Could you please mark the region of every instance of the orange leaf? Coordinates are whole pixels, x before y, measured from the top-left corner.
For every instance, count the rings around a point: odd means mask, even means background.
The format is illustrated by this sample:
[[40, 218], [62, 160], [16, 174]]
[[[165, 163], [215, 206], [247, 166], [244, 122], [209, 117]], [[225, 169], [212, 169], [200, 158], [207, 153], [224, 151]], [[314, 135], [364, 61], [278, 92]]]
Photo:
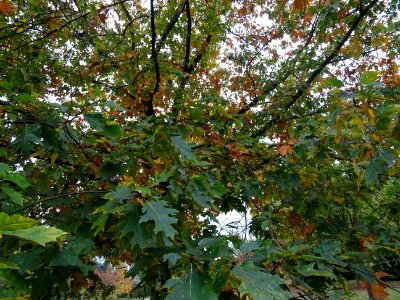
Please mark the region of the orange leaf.
[[303, 10], [303, 9], [308, 7], [309, 3], [309, 0], [294, 0], [293, 5], [292, 5], [294, 10]]
[[296, 10], [301, 10], [303, 7], [303, 0], [294, 0], [293, 4], [293, 8]]
[[387, 273], [382, 271], [377, 271], [379, 272], [375, 272], [375, 275], [378, 277], [384, 277], [389, 276], [391, 275]]
[[334, 201], [338, 203], [342, 203], [344, 200], [345, 199], [341, 197], [338, 197], [334, 198]]
[[363, 252], [368, 252], [370, 251], [370, 247], [369, 249], [365, 244], [367, 242], [374, 242], [374, 239], [372, 235], [368, 235], [364, 237], [365, 238], [360, 239], [359, 244], [359, 249]]
[[90, 165], [90, 167], [93, 172], [96, 176], [99, 174], [100, 169], [99, 169], [101, 162], [102, 162], [100, 158], [96, 157], [95, 157]]
[[283, 145], [279, 146], [276, 150], [277, 153], [283, 156], [287, 156], [287, 154], [293, 153], [293, 147], [290, 145]]
[[381, 283], [380, 282], [376, 284], [368, 284], [368, 292], [371, 297], [372, 295], [372, 299], [377, 300], [383, 300], [388, 297], [389, 293], [385, 291], [385, 286]]
[[12, 12], [13, 8], [13, 7], [9, 2], [8, 0], [2, 0], [0, 3], [0, 13], [4, 15], [5, 16], [10, 16]]
[[314, 228], [314, 225], [309, 223], [306, 223], [303, 228], [304, 231], [303, 232], [306, 237], [308, 237], [312, 232]]

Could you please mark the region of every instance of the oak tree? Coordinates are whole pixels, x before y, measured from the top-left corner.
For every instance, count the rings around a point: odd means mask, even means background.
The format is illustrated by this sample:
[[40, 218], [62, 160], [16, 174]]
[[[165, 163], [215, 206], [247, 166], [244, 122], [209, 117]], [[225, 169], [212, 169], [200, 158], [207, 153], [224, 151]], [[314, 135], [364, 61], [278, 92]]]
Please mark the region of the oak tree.
[[[395, 0], [217, 0], [107, 0], [0, 0], [0, 216], [0, 297], [41, 299], [81, 297], [102, 280], [95, 273], [95, 256], [115, 265], [130, 265], [127, 276], [141, 278], [137, 288], [145, 288], [153, 299], [284, 299], [303, 296], [341, 298], [351, 293], [347, 280], [354, 278], [366, 281], [377, 299], [385, 298], [384, 284], [378, 276], [395, 271], [386, 262], [398, 261], [400, 245], [399, 200], [400, 76], [399, 72], [400, 38], [399, 2]], [[245, 238], [221, 231], [218, 224], [219, 216], [232, 211], [252, 215]]]

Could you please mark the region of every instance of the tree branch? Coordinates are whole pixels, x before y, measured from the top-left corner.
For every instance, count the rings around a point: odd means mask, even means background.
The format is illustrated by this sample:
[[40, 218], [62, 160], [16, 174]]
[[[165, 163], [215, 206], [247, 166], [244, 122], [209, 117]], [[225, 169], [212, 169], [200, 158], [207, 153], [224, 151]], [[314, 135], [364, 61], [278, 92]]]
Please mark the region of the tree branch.
[[358, 16], [349, 29], [330, 54], [324, 60], [319, 66], [318, 68], [314, 70], [305, 82], [301, 84], [301, 86], [294, 95], [290, 96], [291, 100], [285, 105], [281, 113], [274, 116], [264, 127], [252, 134], [253, 138], [259, 136], [263, 134], [274, 124], [281, 119], [283, 113], [287, 112], [307, 90], [318, 76], [320, 75], [327, 65], [331, 63], [332, 61], [338, 54], [341, 49], [350, 38], [353, 33], [363, 19], [366, 15], [379, 0], [373, 0], [370, 4], [363, 9]]
[[23, 207], [13, 211], [9, 213], [10, 215], [23, 211], [27, 209], [35, 206], [39, 204], [43, 203], [60, 198], [65, 197], [75, 196], [77, 195], [99, 193], [107, 193], [111, 191], [107, 190], [105, 191], [85, 191], [68, 193], [60, 194], [48, 197], [34, 202], [27, 205]]
[[191, 40], [191, 32], [192, 24], [191, 17], [189, 0], [186, 0], [186, 6], [187, 26], [186, 45], [185, 53], [184, 66], [184, 71], [187, 72], [188, 72], [190, 60]]
[[147, 115], [155, 115], [154, 109], [153, 106], [153, 98], [154, 96], [157, 92], [158, 91], [161, 80], [159, 67], [158, 60], [158, 52], [160, 52], [156, 50], [156, 41], [155, 20], [155, 15], [154, 0], [150, 0], [151, 12], [151, 43], [152, 59], [154, 64], [155, 70], [156, 83], [153, 91], [150, 95], [150, 99], [148, 99], [147, 108]]
[[[266, 88], [264, 90], [261, 94], [253, 98], [250, 103], [249, 103], [239, 110], [237, 113], [239, 115], [246, 113], [249, 110], [254, 107], [265, 97], [272, 92], [281, 84], [287, 80], [291, 73], [291, 69], [293, 68], [288, 68], [288, 70], [281, 78], [270, 83], [270, 85]], [[311, 42], [316, 30], [318, 21], [319, 20], [319, 16], [318, 14], [314, 21], [306, 42], [305, 43], [297, 52], [297, 53], [292, 63], [294, 65], [296, 64], [301, 54], [308, 46]]]
[[[163, 46], [163, 45], [167, 38], [169, 34], [175, 25], [183, 11], [186, 5], [186, 1], [188, 0], [183, 1], [183, 2], [181, 7], [176, 9], [175, 13], [168, 24], [164, 32], [161, 37], [156, 46], [156, 52], [159, 53], [159, 52]], [[151, 4], [152, 3], [155, 1], [151, 0]], [[154, 10], [154, 6], [153, 9], [151, 10]], [[155, 11], [151, 12], [154, 13], [154, 12]]]

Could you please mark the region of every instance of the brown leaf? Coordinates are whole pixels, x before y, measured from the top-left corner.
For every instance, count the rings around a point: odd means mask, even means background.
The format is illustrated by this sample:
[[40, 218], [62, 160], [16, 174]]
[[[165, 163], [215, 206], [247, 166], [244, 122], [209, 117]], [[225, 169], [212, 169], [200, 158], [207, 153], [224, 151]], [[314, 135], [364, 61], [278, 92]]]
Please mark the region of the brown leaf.
[[85, 290], [88, 286], [88, 282], [82, 273], [78, 271], [74, 271], [71, 276], [72, 278], [71, 280], [70, 285], [76, 296], [79, 295], [82, 290]]
[[102, 23], [105, 23], [106, 21], [107, 16], [106, 15], [104, 12], [102, 12], [98, 14], [98, 17]]

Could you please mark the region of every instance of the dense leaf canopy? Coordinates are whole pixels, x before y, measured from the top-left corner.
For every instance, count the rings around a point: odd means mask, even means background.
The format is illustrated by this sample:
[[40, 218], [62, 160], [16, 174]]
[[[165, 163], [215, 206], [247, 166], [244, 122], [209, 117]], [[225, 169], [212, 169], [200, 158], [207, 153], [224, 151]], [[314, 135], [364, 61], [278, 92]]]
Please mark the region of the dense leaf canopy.
[[[101, 257], [115, 265], [129, 264], [128, 276], [141, 278], [138, 287], [153, 299], [236, 299], [245, 295], [252, 299], [286, 299], [300, 295], [337, 298], [349, 292], [346, 280], [355, 278], [367, 281], [383, 299], [384, 293], [376, 283], [376, 274], [393, 274], [399, 264], [400, 234], [400, 100], [399, 74], [400, 38], [399, 1], [395, 0], [216, 0], [107, 0], [0, 0], [0, 294], [1, 298], [29, 297], [35, 299], [78, 297], [100, 291], [104, 287], [95, 272], [95, 257]], [[252, 216], [244, 234], [238, 230], [221, 231], [217, 217], [230, 211]]]

